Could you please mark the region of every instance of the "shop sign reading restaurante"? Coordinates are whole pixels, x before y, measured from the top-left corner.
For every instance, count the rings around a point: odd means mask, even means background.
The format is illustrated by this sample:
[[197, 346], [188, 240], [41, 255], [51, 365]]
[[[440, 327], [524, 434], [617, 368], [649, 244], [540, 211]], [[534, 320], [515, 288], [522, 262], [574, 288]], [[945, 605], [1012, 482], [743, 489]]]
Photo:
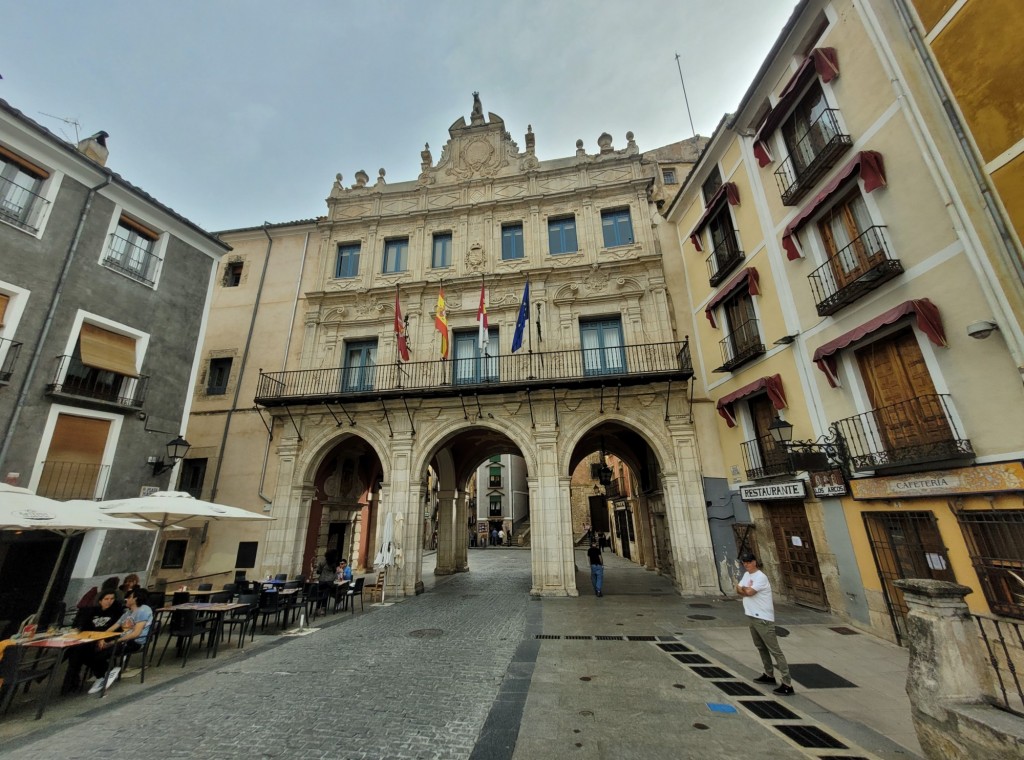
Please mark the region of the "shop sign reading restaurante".
[[806, 493], [804, 480], [797, 480], [788, 482], [751, 486], [740, 486], [740, 496], [743, 501], [759, 501], [785, 499], [803, 498]]

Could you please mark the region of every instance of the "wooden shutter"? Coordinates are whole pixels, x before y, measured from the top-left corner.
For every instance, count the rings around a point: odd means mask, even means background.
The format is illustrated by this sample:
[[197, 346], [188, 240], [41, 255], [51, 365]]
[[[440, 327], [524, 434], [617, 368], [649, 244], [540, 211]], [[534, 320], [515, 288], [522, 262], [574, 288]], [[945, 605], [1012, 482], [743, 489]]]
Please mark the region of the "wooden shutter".
[[143, 237], [151, 241], [156, 241], [159, 237], [159, 233], [149, 228], [137, 221], [129, 217], [122, 215], [119, 221], [119, 225], [133, 230]]
[[0, 328], [4, 327], [5, 320], [5, 316], [8, 305], [10, 299], [8, 295], [4, 294], [0, 294]]
[[83, 364], [92, 368], [109, 371], [128, 377], [138, 377], [136, 366], [136, 343], [134, 338], [115, 333], [90, 324], [83, 324], [79, 335], [80, 357]]
[[49, 178], [49, 172], [25, 158], [0, 145], [0, 157], [15, 164], [21, 168], [24, 172], [37, 178], [43, 180]]
[[109, 431], [110, 424], [109, 420], [82, 417], [60, 414], [57, 419], [47, 456], [48, 459], [70, 462], [97, 464], [101, 463]]

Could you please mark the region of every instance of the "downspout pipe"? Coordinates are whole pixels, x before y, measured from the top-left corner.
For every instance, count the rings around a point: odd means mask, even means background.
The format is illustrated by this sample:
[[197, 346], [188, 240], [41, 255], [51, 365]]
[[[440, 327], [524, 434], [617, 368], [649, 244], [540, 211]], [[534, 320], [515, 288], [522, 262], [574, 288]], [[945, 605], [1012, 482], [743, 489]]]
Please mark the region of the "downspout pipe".
[[35, 375], [38, 369], [44, 347], [59, 305], [70, 270], [78, 249], [86, 221], [97, 193], [111, 183], [114, 177], [108, 172], [103, 182], [94, 187], [90, 187], [78, 220], [76, 228], [64, 260], [63, 265], [52, 295], [46, 317], [26, 372], [22, 380], [17, 400], [7, 425], [0, 451], [0, 467], [2, 467], [12, 442]]
[[245, 343], [234, 394], [228, 411], [218, 452], [217, 461], [212, 484], [210, 500], [215, 501], [218, 490], [221, 471], [232, 419], [238, 403], [254, 332], [254, 328], [258, 313], [269, 264], [273, 244], [273, 240], [268, 231], [269, 222], [264, 222], [262, 229], [268, 241], [262, 270]]
[[[282, 361], [282, 367], [286, 367], [298, 305], [302, 280], [306, 263], [310, 233], [306, 232], [304, 244], [293, 300], [293, 307], [288, 328]], [[272, 504], [273, 500], [263, 492], [265, 483], [271, 445], [272, 436], [268, 434], [263, 460], [258, 491], [259, 498], [266, 504]]]

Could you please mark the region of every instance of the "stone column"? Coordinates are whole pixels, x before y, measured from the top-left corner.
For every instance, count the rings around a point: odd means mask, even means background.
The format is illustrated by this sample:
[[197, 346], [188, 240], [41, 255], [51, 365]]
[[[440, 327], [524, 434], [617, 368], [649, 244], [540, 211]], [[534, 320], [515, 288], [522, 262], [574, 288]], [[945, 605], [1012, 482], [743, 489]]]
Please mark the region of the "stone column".
[[469, 570], [468, 559], [468, 496], [460, 491], [455, 503], [454, 516], [454, 564], [456, 572], [465, 572]]
[[906, 689], [910, 698], [915, 729], [922, 748], [929, 759], [974, 760], [1008, 755], [992, 755], [974, 743], [980, 736], [964, 737], [958, 716], [950, 709], [957, 705], [976, 705], [985, 702], [986, 684], [990, 677], [982, 655], [978, 629], [964, 600], [972, 589], [955, 583], [926, 579], [895, 580], [910, 608], [907, 620], [910, 657]]
[[442, 490], [437, 493], [438, 503], [438, 542], [435, 575], [449, 575], [456, 572], [455, 563], [453, 521], [454, 523], [454, 506], [455, 490]]

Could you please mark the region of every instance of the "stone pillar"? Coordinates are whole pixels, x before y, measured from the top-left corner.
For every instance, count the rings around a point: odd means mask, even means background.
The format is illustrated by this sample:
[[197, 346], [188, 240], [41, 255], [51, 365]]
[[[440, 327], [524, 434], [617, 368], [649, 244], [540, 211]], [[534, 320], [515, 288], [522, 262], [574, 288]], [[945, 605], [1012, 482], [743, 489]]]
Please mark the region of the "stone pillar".
[[531, 556], [533, 583], [531, 594], [539, 596], [577, 596], [573, 550], [570, 496], [570, 478], [560, 476], [557, 452], [557, 429], [548, 424], [544, 431], [539, 424], [535, 437], [539, 471], [536, 478], [529, 478], [531, 521]]
[[454, 565], [456, 572], [465, 572], [469, 570], [468, 559], [468, 501], [465, 493], [460, 492], [455, 502], [454, 515]]
[[910, 658], [906, 688], [911, 704], [916, 733], [926, 756], [938, 760], [975, 760], [990, 756], [969, 739], [962, 738], [957, 713], [952, 709], [957, 705], [978, 705], [984, 701], [988, 671], [982, 656], [978, 629], [963, 598], [973, 590], [957, 583], [926, 579], [895, 580], [909, 607], [907, 621]]
[[455, 563], [454, 540], [454, 504], [455, 490], [442, 490], [437, 493], [438, 503], [438, 539], [435, 575], [449, 575], [456, 572]]

